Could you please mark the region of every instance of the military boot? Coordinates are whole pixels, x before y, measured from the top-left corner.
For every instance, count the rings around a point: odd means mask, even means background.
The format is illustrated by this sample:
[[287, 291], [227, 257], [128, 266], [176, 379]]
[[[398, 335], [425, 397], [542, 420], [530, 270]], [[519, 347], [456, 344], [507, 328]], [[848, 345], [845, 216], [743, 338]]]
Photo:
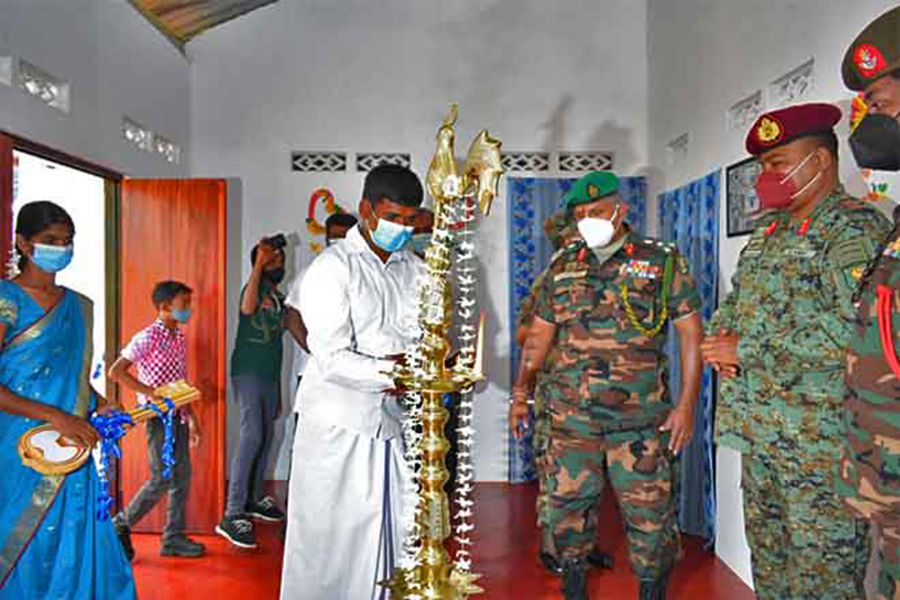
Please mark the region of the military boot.
[[548, 552], [542, 551], [539, 554], [539, 560], [547, 571], [556, 576], [561, 576], [563, 573], [563, 567], [559, 560], [552, 554]]
[[564, 562], [562, 580], [563, 581], [562, 590], [563, 596], [565, 600], [589, 600], [587, 589], [587, 571], [588, 565], [585, 560], [570, 560]]
[[588, 563], [593, 567], [603, 569], [613, 569], [613, 561], [611, 555], [597, 548], [593, 548], [587, 557]]
[[640, 583], [640, 591], [639, 600], [665, 600], [666, 596], [666, 591], [668, 580], [668, 574], [652, 581], [642, 580]]

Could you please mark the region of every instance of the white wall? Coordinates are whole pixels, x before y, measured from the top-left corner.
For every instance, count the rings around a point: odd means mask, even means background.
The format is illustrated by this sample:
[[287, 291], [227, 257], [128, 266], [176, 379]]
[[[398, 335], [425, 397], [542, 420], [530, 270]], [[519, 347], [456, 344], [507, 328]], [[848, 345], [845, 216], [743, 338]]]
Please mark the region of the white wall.
[[[0, 85], [0, 129], [133, 176], [185, 176], [189, 173], [190, 95], [190, 64], [175, 48], [126, 2], [107, 0], [0, 0], [0, 55], [24, 59], [70, 84], [71, 110], [66, 114], [51, 108], [13, 86]], [[121, 134], [122, 115], [127, 115], [182, 146], [183, 156], [181, 165], [170, 165], [159, 155], [140, 151], [124, 140]]]
[[[645, 166], [647, 129], [646, 7], [643, 1], [627, 0], [505, 0], [440, 2], [436, 0], [380, 0], [377, 4], [360, 0], [294, 0], [269, 6], [203, 35], [189, 46], [194, 59], [192, 98], [192, 175], [241, 177], [243, 188], [243, 247], [246, 252], [261, 235], [281, 230], [297, 233], [305, 240], [304, 213], [310, 192], [323, 185], [333, 189], [342, 205], [355, 211], [363, 179], [360, 174], [297, 174], [290, 171], [289, 157], [292, 150], [329, 150], [353, 152], [411, 152], [416, 170], [423, 175], [434, 150], [434, 136], [450, 101], [459, 101], [458, 153], [463, 154], [476, 131], [487, 126], [511, 150], [547, 149], [614, 150], [619, 171], [627, 175]], [[501, 200], [482, 231], [482, 253], [487, 284], [486, 309], [494, 318], [489, 337], [491, 385], [478, 395], [476, 475], [481, 481], [506, 479], [505, 399], [509, 389], [506, 225], [505, 202]], [[301, 265], [309, 261], [311, 254], [304, 248], [295, 259]], [[243, 275], [249, 274], [249, 263], [244, 260]]]
[[[672, 188], [746, 157], [743, 141], [747, 131], [726, 132], [725, 117], [727, 109], [756, 90], [764, 87], [809, 59], [815, 58], [815, 84], [807, 99], [838, 102], [846, 111], [853, 94], [844, 88], [840, 76], [840, 64], [847, 46], [869, 21], [897, 3], [887, 0], [860, 0], [849, 5], [845, 0], [794, 0], [783, 2], [768, 0], [648, 0], [649, 98], [649, 157], [654, 166], [653, 193]], [[744, 537], [739, 485], [740, 455], [722, 448], [717, 459], [717, 493], [719, 510], [717, 553], [749, 584], [749, 552]], [[720, 253], [723, 292], [729, 289], [738, 254], [747, 237], [728, 239], [725, 232], [725, 205], [722, 199]], [[862, 193], [864, 188], [846, 144], [847, 118], [840, 125], [843, 179], [853, 193]], [[666, 145], [686, 131], [690, 138], [688, 154], [674, 165], [667, 165]]]

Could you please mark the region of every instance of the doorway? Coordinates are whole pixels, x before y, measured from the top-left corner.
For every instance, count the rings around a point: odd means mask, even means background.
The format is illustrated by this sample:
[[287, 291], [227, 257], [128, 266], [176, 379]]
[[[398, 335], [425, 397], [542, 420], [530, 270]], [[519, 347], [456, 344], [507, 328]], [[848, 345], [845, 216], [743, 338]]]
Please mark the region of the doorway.
[[114, 316], [107, 308], [107, 253], [108, 249], [106, 221], [107, 217], [106, 182], [102, 177], [64, 165], [54, 161], [18, 150], [13, 150], [13, 184], [12, 221], [13, 229], [19, 210], [27, 203], [43, 200], [54, 202], [65, 209], [72, 217], [76, 230], [74, 258], [70, 266], [58, 274], [58, 283], [90, 298], [94, 303], [93, 358], [91, 377], [93, 386], [102, 395], [106, 395], [105, 361], [109, 318]]

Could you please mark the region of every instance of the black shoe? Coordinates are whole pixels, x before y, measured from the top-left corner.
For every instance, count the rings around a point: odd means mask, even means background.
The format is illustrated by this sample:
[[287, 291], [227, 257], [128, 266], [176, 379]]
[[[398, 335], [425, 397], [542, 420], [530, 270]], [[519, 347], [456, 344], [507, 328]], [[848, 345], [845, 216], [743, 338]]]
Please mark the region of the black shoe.
[[215, 532], [224, 537], [232, 544], [237, 547], [250, 549], [258, 547], [253, 531], [253, 525], [250, 520], [240, 517], [224, 517], [216, 527]]
[[563, 567], [563, 578], [562, 592], [565, 600], [589, 600], [587, 589], [587, 564], [585, 560], [566, 561]]
[[285, 514], [276, 506], [275, 501], [272, 497], [267, 496], [258, 502], [252, 503], [247, 507], [246, 513], [248, 516], [269, 522], [280, 522], [285, 520]]
[[553, 555], [547, 552], [541, 551], [539, 554], [539, 560], [546, 570], [552, 574], [560, 577], [563, 573], [563, 568], [558, 559]]
[[640, 581], [640, 591], [639, 600], [665, 600], [666, 596], [666, 591], [668, 580], [668, 576], [664, 576], [654, 581]]
[[123, 548], [124, 553], [127, 559], [130, 561], [134, 560], [135, 552], [131, 540], [131, 532], [129, 527], [123, 523], [114, 521], [114, 528]]
[[195, 558], [203, 556], [206, 552], [205, 545], [193, 541], [183, 535], [179, 535], [163, 541], [160, 552], [161, 556], [174, 557]]
[[588, 563], [593, 567], [601, 569], [613, 569], [613, 561], [611, 555], [595, 548], [591, 551], [587, 557]]

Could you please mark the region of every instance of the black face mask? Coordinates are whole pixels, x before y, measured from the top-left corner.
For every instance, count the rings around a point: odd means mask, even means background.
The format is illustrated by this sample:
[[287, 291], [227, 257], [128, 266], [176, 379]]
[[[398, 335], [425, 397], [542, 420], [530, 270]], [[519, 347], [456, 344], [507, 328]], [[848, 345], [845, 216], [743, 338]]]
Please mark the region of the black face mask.
[[285, 276], [285, 269], [283, 268], [271, 269], [273, 270], [264, 271], [264, 274], [269, 281], [276, 285], [282, 282]]
[[870, 114], [863, 118], [848, 140], [857, 164], [860, 168], [884, 171], [900, 171], [900, 124], [895, 117], [881, 114]]

